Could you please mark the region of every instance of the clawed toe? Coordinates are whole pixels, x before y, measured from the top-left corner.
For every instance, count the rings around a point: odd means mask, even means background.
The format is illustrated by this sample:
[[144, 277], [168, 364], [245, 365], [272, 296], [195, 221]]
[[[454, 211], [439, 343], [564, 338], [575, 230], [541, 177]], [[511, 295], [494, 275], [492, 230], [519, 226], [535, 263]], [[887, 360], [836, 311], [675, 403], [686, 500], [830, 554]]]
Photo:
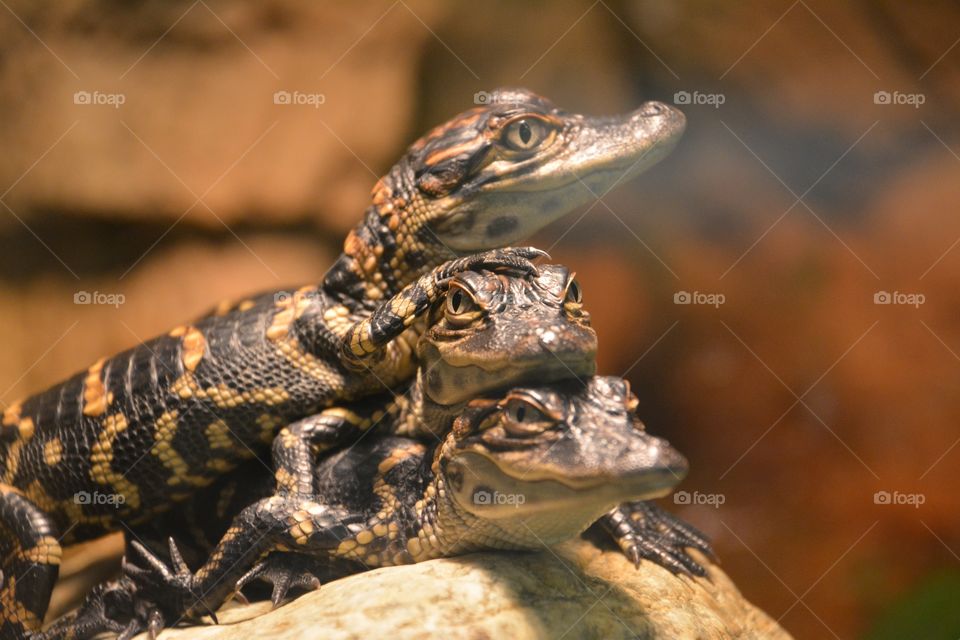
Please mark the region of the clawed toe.
[[198, 605], [217, 623], [216, 614], [208, 608], [202, 599], [193, 594], [194, 576], [185, 562], [174, 540], [169, 538], [169, 552], [172, 568], [139, 542], [133, 541], [131, 545], [146, 566], [140, 566], [124, 558], [122, 568], [124, 578], [132, 582], [136, 587], [138, 618], [145, 621], [139, 630], [145, 629], [153, 639], [167, 624], [167, 620], [174, 620], [190, 615], [192, 609]]
[[237, 594], [245, 586], [257, 578], [272, 584], [271, 602], [275, 608], [285, 601], [290, 590], [295, 589], [314, 590], [320, 588], [321, 582], [312, 570], [308, 558], [294, 553], [276, 552], [271, 554], [259, 562], [249, 571], [237, 581], [235, 587]]
[[631, 503], [631, 519], [639, 521], [641, 528], [658, 531], [665, 540], [669, 541], [672, 545], [681, 548], [694, 548], [708, 557], [711, 561], [716, 562], [717, 558], [707, 537], [696, 528], [666, 511], [644, 502], [644, 503]]
[[494, 271], [512, 271], [535, 276], [539, 275], [539, 270], [533, 261], [540, 258], [549, 258], [548, 253], [533, 247], [512, 247], [483, 252], [458, 259], [451, 263], [444, 271], [444, 278], [448, 278], [460, 272], [469, 270], [486, 269]]
[[145, 628], [137, 616], [136, 593], [135, 585], [126, 578], [95, 586], [76, 610], [53, 623], [48, 629], [31, 637], [37, 640], [60, 640], [66, 638], [73, 640], [82, 640], [95, 637], [104, 632], [116, 633], [121, 640], [128, 640]]
[[688, 551], [693, 548], [713, 560], [715, 556], [707, 538], [695, 528], [672, 515], [647, 502], [633, 502], [622, 505], [605, 516], [602, 522], [630, 561], [639, 567], [641, 560], [650, 560], [676, 574], [701, 577], [709, 576], [706, 570]]

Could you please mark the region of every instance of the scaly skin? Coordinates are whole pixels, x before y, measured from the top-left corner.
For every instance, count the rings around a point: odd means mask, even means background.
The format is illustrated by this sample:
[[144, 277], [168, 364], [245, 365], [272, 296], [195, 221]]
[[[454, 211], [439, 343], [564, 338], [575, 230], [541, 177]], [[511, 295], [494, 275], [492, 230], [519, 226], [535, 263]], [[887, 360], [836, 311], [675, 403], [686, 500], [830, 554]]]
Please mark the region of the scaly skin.
[[[216, 309], [214, 313], [118, 355], [100, 361], [62, 383], [11, 406], [3, 415], [0, 437], [0, 517], [9, 534], [0, 536], [0, 556], [28, 558], [30, 570], [24, 574], [7, 563], [0, 593], [0, 638], [22, 637], [39, 628], [57, 572], [61, 546], [149, 520], [267, 447], [280, 427], [329, 407], [397, 385], [412, 376], [416, 365], [412, 352], [420, 325], [415, 319], [441, 297], [451, 275], [473, 267], [505, 265], [531, 271], [532, 250], [500, 251], [468, 259], [457, 256], [516, 243], [594, 196], [590, 194], [637, 173], [667, 154], [683, 130], [683, 115], [666, 105], [652, 102], [621, 118], [593, 119], [559, 110], [546, 100], [523, 90], [494, 92], [491, 104], [469, 110], [421, 138], [376, 186], [364, 220], [347, 236], [343, 252], [322, 282], [286, 295], [268, 294]], [[30, 518], [9, 517], [29, 509]]]
[[[686, 461], [664, 441], [647, 434], [635, 413], [636, 401], [621, 378], [590, 377], [584, 386], [576, 382], [513, 390], [468, 403], [458, 415], [453, 428], [440, 443], [429, 444], [396, 436], [374, 437], [322, 459], [316, 467], [317, 500], [299, 502], [293, 512], [287, 499], [269, 495], [241, 510], [210, 560], [195, 573], [190, 572], [171, 539], [172, 569], [147, 548], [137, 547], [148, 569], [126, 563], [122, 580], [96, 589], [74, 617], [57, 623], [45, 638], [63, 638], [69, 629], [84, 637], [105, 629], [130, 634], [147, 627], [155, 632], [186, 617], [195, 617], [213, 611], [233, 589], [259, 576], [274, 582], [274, 603], [281, 601], [290, 586], [317, 587], [320, 580], [367, 570], [490, 549], [534, 550], [577, 536], [595, 522], [634, 504], [649, 514], [648, 526], [630, 529], [633, 549], [678, 573], [704, 575], [703, 569], [682, 549], [689, 546], [710, 553], [704, 538], [694, 529], [640, 501], [665, 495], [686, 475]], [[229, 479], [229, 495], [223, 499], [224, 483], [206, 490], [206, 502], [230, 511], [247, 505], [233, 497], [267, 496], [271, 490], [268, 475], [254, 471]], [[203, 510], [190, 527], [222, 527], [222, 515]], [[244, 575], [243, 568], [278, 545], [298, 552], [270, 555]]]
[[[506, 386], [526, 382], [588, 377], [594, 373], [597, 339], [582, 304], [580, 288], [567, 268], [556, 265], [539, 266], [537, 274], [517, 275], [508, 270], [463, 272], [451, 278], [445, 304], [435, 306], [427, 319], [427, 328], [418, 346], [423, 374], [410, 385], [410, 389], [400, 396], [332, 408], [285, 428], [274, 441], [273, 459], [278, 492], [288, 497], [296, 495], [298, 500], [316, 499], [315, 463], [322, 450], [360, 438], [378, 421], [382, 432], [404, 431], [423, 436], [447, 433], [454, 418], [471, 398]], [[204, 526], [162, 516], [134, 530], [137, 541], [161, 541], [151, 547], [164, 549], [166, 536], [205, 535], [214, 529], [209, 518]], [[241, 509], [264, 495], [247, 495], [247, 490], [234, 495], [239, 503], [232, 509], [217, 509], [225, 526]], [[214, 545], [208, 538], [184, 550], [188, 558], [204, 560]], [[186, 503], [188, 512], [202, 514], [211, 511], [205, 491]], [[257, 464], [252, 473], [260, 477], [265, 469]], [[424, 385], [426, 377], [435, 381]], [[215, 504], [224, 499], [218, 494]]]
[[472, 271], [459, 274], [450, 281], [445, 304], [436, 306], [426, 321], [427, 327], [416, 347], [420, 363], [415, 381], [406, 393], [395, 398], [386, 407], [374, 402], [348, 408], [336, 407], [297, 422], [282, 430], [273, 443], [273, 460], [279, 492], [309, 499], [313, 496], [313, 465], [321, 451], [358, 440], [373, 425], [384, 420], [391, 432], [432, 440], [444, 436], [464, 404], [476, 396], [509, 386], [534, 381], [543, 383], [571, 378], [585, 378], [595, 373], [596, 335], [583, 308], [581, 290], [568, 269], [555, 265], [540, 266], [537, 276], [517, 276], [502, 272]]

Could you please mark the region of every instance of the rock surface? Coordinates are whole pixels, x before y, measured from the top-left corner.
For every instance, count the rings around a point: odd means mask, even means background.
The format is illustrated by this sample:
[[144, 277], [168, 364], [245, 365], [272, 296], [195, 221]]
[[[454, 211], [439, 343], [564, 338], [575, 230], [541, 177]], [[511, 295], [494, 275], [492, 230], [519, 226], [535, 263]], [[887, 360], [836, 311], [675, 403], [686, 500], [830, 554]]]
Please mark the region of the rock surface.
[[226, 640], [251, 638], [304, 639], [323, 636], [326, 640], [381, 637], [466, 639], [507, 638], [521, 640], [565, 638], [576, 639], [704, 639], [791, 638], [775, 621], [745, 600], [724, 572], [710, 565], [710, 580], [678, 578], [658, 566], [644, 561], [638, 571], [618, 552], [598, 550], [587, 542], [575, 541], [538, 554], [486, 553], [373, 571], [332, 582], [271, 612], [268, 602], [232, 607], [220, 614], [221, 624], [163, 631], [162, 640]]

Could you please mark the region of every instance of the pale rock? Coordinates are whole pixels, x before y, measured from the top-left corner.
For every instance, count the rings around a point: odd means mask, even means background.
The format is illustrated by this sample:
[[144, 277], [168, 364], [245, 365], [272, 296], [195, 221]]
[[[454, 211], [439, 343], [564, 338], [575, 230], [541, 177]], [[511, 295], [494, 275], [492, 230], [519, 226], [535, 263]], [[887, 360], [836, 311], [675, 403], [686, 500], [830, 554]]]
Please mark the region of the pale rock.
[[371, 571], [332, 582], [271, 612], [268, 603], [229, 607], [219, 614], [221, 624], [165, 630], [161, 640], [239, 640], [249, 638], [344, 640], [366, 638], [443, 638], [447, 640], [501, 638], [528, 640], [554, 638], [611, 640], [626, 639], [787, 639], [791, 636], [767, 615], [746, 601], [722, 570], [709, 564], [709, 580], [678, 577], [648, 561], [636, 568], [619, 552], [599, 550], [587, 542], [577, 540], [540, 553], [483, 553]]

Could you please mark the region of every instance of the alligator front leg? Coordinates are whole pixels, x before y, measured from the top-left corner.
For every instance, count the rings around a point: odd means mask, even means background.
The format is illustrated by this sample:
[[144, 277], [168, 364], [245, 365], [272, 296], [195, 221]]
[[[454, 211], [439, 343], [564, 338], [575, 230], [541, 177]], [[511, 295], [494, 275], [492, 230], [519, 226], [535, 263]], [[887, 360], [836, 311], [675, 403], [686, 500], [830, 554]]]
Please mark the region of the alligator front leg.
[[351, 326], [344, 335], [342, 355], [345, 361], [361, 367], [377, 355], [443, 296], [451, 278], [460, 272], [484, 269], [495, 271], [504, 269], [521, 273], [538, 274], [537, 268], [531, 261], [548, 255], [544, 252], [532, 247], [518, 247], [492, 250], [448, 261], [404, 288], [396, 295], [376, 307], [371, 315]]
[[[531, 261], [548, 254], [531, 246], [493, 250], [448, 261], [403, 289], [392, 298], [378, 305], [371, 315], [348, 328], [341, 341], [341, 357], [347, 364], [359, 368], [370, 368], [376, 359], [383, 356], [397, 338], [443, 296], [451, 279], [460, 272], [483, 269], [536, 275], [538, 269]], [[313, 466], [318, 454], [332, 447], [355, 439], [380, 421], [388, 411], [396, 411], [398, 407], [383, 398], [358, 404], [348, 410], [336, 407], [292, 424], [282, 430], [274, 441], [273, 458], [278, 493], [293, 493], [304, 499], [312, 498]]]
[[403, 395], [395, 398], [386, 394], [352, 403], [349, 407], [332, 407], [318, 414], [293, 423], [284, 428], [272, 442], [272, 459], [276, 482], [276, 490], [279, 495], [296, 496], [302, 500], [315, 500], [315, 465], [319, 455], [334, 447], [357, 441], [380, 423], [393, 417], [402, 409]]
[[274, 609], [282, 603], [291, 589], [317, 590], [325, 580], [323, 578], [330, 574], [328, 563], [319, 557], [292, 552], [272, 552], [261, 560], [249, 571], [237, 581], [235, 588], [239, 592], [248, 584], [258, 579], [268, 582], [272, 586], [271, 601]]
[[695, 549], [711, 559], [715, 558], [708, 539], [695, 528], [649, 502], [625, 502], [601, 518], [599, 524], [614, 540], [625, 555], [638, 566], [642, 559], [653, 561], [676, 574], [707, 576], [705, 568], [687, 553], [689, 548]]
[[[260, 501], [244, 509], [235, 520], [207, 561], [196, 573], [192, 572], [183, 560], [172, 537], [170, 543], [171, 567], [136, 541], [132, 545], [141, 556], [144, 567], [125, 560], [123, 576], [135, 585], [135, 610], [140, 630], [152, 627], [155, 631], [184, 619], [193, 619], [208, 615], [215, 619], [215, 611], [237, 588], [262, 572], [261, 558], [273, 550], [300, 551], [319, 557], [336, 550], [342, 541], [353, 537], [355, 530], [362, 528], [362, 517], [343, 510], [316, 503], [274, 496]], [[306, 575], [304, 571], [290, 571], [289, 576]]]

